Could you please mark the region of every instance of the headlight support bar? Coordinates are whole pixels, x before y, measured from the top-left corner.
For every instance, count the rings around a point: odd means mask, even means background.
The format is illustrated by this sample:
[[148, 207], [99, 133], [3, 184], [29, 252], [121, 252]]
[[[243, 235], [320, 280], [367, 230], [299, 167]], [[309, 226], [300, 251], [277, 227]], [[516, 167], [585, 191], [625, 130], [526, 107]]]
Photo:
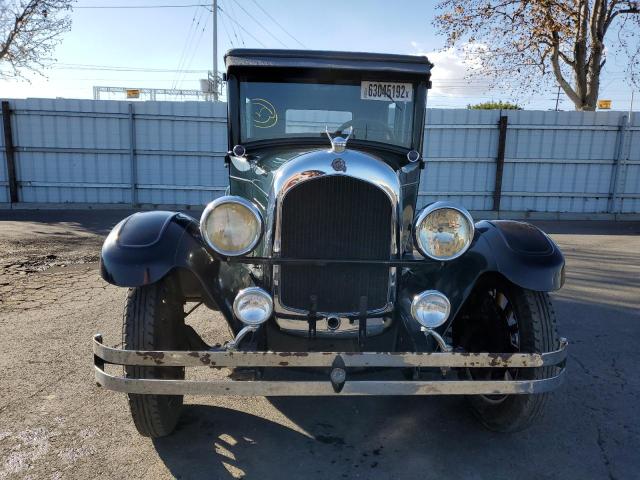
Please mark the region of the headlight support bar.
[[348, 259], [298, 258], [276, 257], [259, 257], [224, 257], [224, 261], [231, 263], [237, 263], [259, 265], [302, 265], [325, 266], [331, 264], [377, 265], [383, 265], [391, 267], [408, 267], [412, 266], [423, 265], [427, 262], [434, 262], [430, 259], [410, 257], [406, 257], [402, 259], [376, 260], [377, 259]]

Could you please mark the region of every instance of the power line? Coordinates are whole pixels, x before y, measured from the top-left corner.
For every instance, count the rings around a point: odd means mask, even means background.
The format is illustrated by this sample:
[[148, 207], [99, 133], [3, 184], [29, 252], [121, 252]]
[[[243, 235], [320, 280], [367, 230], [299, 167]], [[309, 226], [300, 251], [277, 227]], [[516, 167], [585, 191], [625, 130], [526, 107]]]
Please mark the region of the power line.
[[[182, 60], [182, 64], [179, 68], [183, 71], [187, 69], [190, 65], [194, 54], [202, 38], [203, 32], [198, 36], [199, 27], [204, 17], [205, 17], [205, 29], [209, 19], [208, 10], [204, 8], [199, 10], [200, 14], [197, 19], [191, 38], [185, 49], [184, 56]], [[174, 88], [178, 87], [179, 83], [181, 83], [184, 76], [184, 72], [179, 72], [176, 77], [176, 84]], [[191, 52], [191, 57], [188, 56]]]
[[[201, 9], [197, 9], [194, 13], [191, 24], [190, 25], [188, 31], [179, 59], [177, 67], [178, 72], [176, 74], [172, 88], [176, 88], [180, 76], [180, 72], [183, 68], [189, 51], [188, 50], [193, 37], [197, 32], [197, 28], [201, 20], [202, 12], [207, 10]], [[196, 19], [197, 15], [199, 17], [196, 24]]]
[[[241, 30], [248, 35], [263, 47], [267, 48], [266, 45], [251, 33], [247, 30], [241, 27], [240, 28]], [[224, 10], [219, 6], [218, 5], [218, 10], [222, 13], [228, 17], [231, 22], [238, 22], [232, 17]]]
[[234, 43], [233, 38], [230, 33], [228, 28], [226, 18], [223, 16], [221, 16], [221, 22], [222, 24], [228, 40], [232, 47], [232, 48], [236, 48]]
[[[238, 44], [239, 46], [241, 42], [244, 47], [245, 45], [244, 38], [242, 37], [241, 32], [236, 31], [235, 22], [229, 22], [231, 25], [231, 29]], [[227, 17], [222, 16], [221, 19], [225, 22], [226, 22], [225, 18]], [[219, 11], [221, 8], [220, 6]], [[237, 34], [240, 33], [240, 35]]]
[[[234, 6], [233, 7], [233, 2], [226, 0], [225, 1], [225, 6], [229, 5], [228, 6], [231, 12], [232, 17], [237, 17]], [[243, 46], [247, 46], [245, 44], [245, 40], [242, 34], [242, 30], [239, 24], [238, 25], [238, 32]], [[231, 22], [232, 27], [234, 30], [236, 29], [235, 24], [236, 22]], [[221, 10], [222, 8], [220, 4], [219, 3], [218, 5]]]
[[172, 8], [186, 8], [203, 7], [210, 6], [207, 4], [174, 4], [172, 5], [107, 5], [85, 6], [73, 6], [72, 9], [149, 9]]
[[287, 49], [287, 45], [278, 38], [268, 29], [260, 22], [236, 0], [232, 0], [233, 2], [237, 4], [240, 9], [250, 18], [257, 24], [273, 38]]
[[[192, 64], [194, 59], [203, 36], [209, 21], [210, 17], [207, 15], [205, 23], [202, 28], [200, 35], [193, 48], [192, 47], [192, 52], [191, 56], [188, 61], [184, 66], [188, 67]], [[184, 74], [180, 74], [180, 78], [176, 86], [181, 85], [184, 80]]]
[[301, 46], [304, 48], [309, 48], [301, 42], [284, 28], [281, 24], [262, 7], [256, 0], [252, 0], [253, 3], [269, 18], [277, 25], [291, 38]]
[[170, 69], [152, 68], [136, 67], [114, 66], [102, 65], [80, 64], [58, 64], [51, 67], [55, 69], [68, 70], [108, 71], [126, 72], [127, 71], [153, 73], [175, 73], [181, 71], [187, 73], [205, 73], [209, 70], [180, 70]]

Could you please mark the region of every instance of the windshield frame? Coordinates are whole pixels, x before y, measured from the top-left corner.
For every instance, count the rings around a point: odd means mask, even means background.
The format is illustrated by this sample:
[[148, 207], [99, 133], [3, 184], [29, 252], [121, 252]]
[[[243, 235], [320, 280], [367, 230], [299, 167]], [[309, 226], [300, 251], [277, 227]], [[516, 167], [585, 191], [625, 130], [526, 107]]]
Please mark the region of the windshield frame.
[[[369, 140], [351, 139], [349, 145], [363, 148], [403, 153], [413, 150], [421, 151], [423, 146], [426, 97], [429, 77], [421, 75], [411, 75], [397, 72], [341, 71], [334, 71], [323, 69], [296, 68], [286, 69], [267, 69], [254, 67], [243, 69], [227, 76], [228, 116], [229, 127], [228, 131], [229, 149], [241, 142], [241, 126], [240, 83], [246, 81], [289, 83], [355, 84], [365, 80], [391, 82], [411, 82], [414, 86], [413, 113], [410, 146], [403, 146]], [[325, 135], [282, 137], [271, 139], [250, 140], [241, 143], [247, 148], [290, 145], [329, 146], [329, 142]]]

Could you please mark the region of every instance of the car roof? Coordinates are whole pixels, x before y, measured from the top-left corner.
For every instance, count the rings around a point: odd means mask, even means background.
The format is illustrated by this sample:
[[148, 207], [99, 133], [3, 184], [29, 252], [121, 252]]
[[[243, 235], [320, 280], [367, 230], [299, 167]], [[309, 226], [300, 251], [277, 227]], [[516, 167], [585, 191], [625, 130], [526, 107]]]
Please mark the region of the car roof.
[[269, 49], [232, 49], [225, 54], [225, 64], [229, 72], [238, 68], [297, 68], [344, 70], [378, 72], [401, 73], [428, 76], [433, 65], [425, 56], [404, 55], [377, 53], [329, 51]]

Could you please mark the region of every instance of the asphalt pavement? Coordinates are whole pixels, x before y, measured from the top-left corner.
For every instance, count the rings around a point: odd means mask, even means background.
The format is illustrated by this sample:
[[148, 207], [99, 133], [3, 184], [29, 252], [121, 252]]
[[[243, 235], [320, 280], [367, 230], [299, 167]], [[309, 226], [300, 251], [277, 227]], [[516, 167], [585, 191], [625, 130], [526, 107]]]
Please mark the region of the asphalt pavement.
[[[91, 335], [100, 331], [109, 345], [119, 345], [121, 334], [121, 316], [126, 290], [106, 284], [98, 275], [97, 262], [101, 242], [111, 227], [128, 211], [35, 211], [0, 211], [0, 479], [9, 478], [178, 478], [341, 479], [443, 479], [619, 479], [640, 478], [640, 376], [636, 373], [640, 360], [640, 222], [534, 222], [551, 234], [567, 257], [567, 283], [561, 291], [552, 295], [561, 334], [570, 340], [567, 383], [553, 395], [543, 421], [528, 430], [508, 435], [485, 431], [472, 417], [462, 397], [275, 398], [255, 397], [187, 397], [184, 415], [174, 435], [157, 440], [140, 437], [131, 423], [125, 395], [98, 389], [92, 377]], [[190, 320], [210, 341], [227, 339], [226, 327], [218, 314], [199, 309]]]

